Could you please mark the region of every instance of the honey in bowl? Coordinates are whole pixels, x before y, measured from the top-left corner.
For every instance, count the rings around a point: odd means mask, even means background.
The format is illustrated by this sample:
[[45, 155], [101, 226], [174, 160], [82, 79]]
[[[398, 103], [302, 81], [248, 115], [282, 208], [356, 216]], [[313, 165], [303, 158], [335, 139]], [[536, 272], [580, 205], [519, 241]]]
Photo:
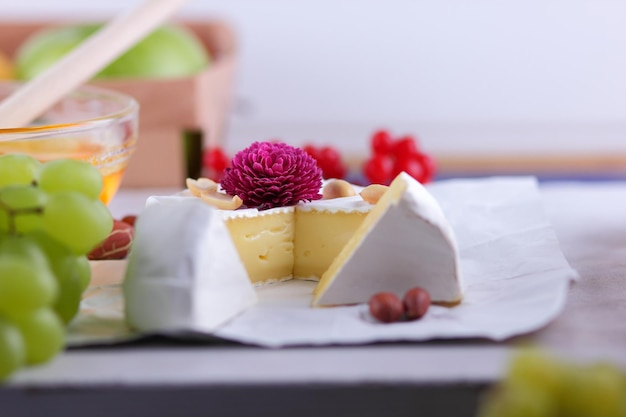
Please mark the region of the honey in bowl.
[[[102, 174], [104, 186], [100, 198], [106, 204], [113, 198], [121, 183], [123, 175], [137, 142], [137, 132], [138, 106], [135, 100], [127, 95], [99, 88], [84, 86], [63, 99], [28, 127], [20, 128], [0, 129], [0, 154], [13, 153], [25, 153], [43, 162], [64, 158], [85, 160], [95, 166]], [[18, 85], [11, 83], [0, 83], [0, 100], [12, 92]]]

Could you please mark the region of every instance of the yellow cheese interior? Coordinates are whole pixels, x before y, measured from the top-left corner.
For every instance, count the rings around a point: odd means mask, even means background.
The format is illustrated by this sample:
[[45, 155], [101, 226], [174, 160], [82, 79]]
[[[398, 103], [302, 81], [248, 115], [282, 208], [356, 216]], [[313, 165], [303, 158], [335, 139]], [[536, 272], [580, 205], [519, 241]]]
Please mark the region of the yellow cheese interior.
[[352, 236], [354, 232], [367, 216], [367, 212], [358, 211], [320, 210], [314, 209], [300, 210], [285, 212], [277, 212], [248, 217], [235, 217], [226, 219], [226, 224], [236, 248], [252, 282], [258, 284], [294, 278], [318, 280]]
[[293, 274], [295, 278], [312, 279], [319, 279], [352, 236], [367, 214], [363, 212], [341, 212], [319, 211], [315, 210], [303, 211], [297, 210], [296, 215], [294, 249], [294, 269]]
[[388, 189], [381, 197], [372, 210], [362, 222], [352, 235], [341, 251], [333, 260], [322, 276], [314, 291], [314, 297], [313, 304], [315, 304], [319, 298], [334, 279], [341, 268], [360, 243], [364, 237], [386, 212], [390, 205], [398, 202], [406, 188], [406, 182], [397, 180], [392, 182]]
[[294, 238], [294, 217], [293, 212], [280, 212], [250, 217], [239, 217], [227, 219], [226, 224], [235, 245], [252, 283], [259, 283], [271, 281], [290, 279], [293, 274], [294, 260], [293, 256]]

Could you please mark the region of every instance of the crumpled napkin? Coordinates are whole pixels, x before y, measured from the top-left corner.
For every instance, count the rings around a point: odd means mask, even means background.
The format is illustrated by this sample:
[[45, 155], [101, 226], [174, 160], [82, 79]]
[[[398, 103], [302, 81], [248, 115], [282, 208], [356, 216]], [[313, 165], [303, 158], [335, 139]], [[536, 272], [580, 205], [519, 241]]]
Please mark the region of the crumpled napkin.
[[[312, 291], [317, 283], [297, 280], [257, 288], [258, 303], [216, 331], [211, 335], [224, 339], [267, 347], [280, 347], [298, 345], [358, 344], [387, 341], [421, 341], [434, 339], [479, 338], [501, 340], [541, 328], [557, 316], [564, 306], [570, 282], [578, 277], [561, 252], [557, 238], [544, 210], [536, 179], [532, 177], [493, 177], [484, 179], [465, 179], [441, 181], [427, 187], [440, 204], [454, 231], [458, 244], [464, 292], [463, 302], [454, 308], [431, 306], [426, 316], [417, 321], [382, 324], [371, 318], [365, 305], [325, 308], [311, 308]], [[121, 297], [109, 286], [106, 291], [96, 291], [85, 299], [84, 306], [89, 306], [72, 326], [79, 331], [70, 332], [70, 343], [80, 345], [138, 337], [133, 332], [111, 323], [112, 334], [100, 331], [97, 335], [81, 335], [99, 316], [111, 321], [111, 303], [102, 298]], [[206, 334], [191, 324], [179, 331], [180, 338], [193, 333]], [[97, 305], [107, 306], [106, 314], [98, 310]]]
[[545, 325], [562, 310], [570, 281], [579, 277], [563, 256], [553, 229], [545, 214], [536, 179], [532, 177], [495, 177], [486, 179], [449, 180], [431, 184], [428, 188], [441, 206], [455, 233], [459, 249], [460, 267], [464, 289], [464, 298], [461, 304], [452, 308], [432, 306], [426, 316], [419, 321], [382, 324], [370, 318], [366, 305], [313, 309], [309, 308], [314, 282], [291, 281], [275, 286], [269, 286], [258, 289], [259, 303], [216, 332], [216, 336], [241, 342], [271, 347], [298, 345], [353, 344], [383, 341], [419, 341], [442, 338], [484, 338], [500, 340], [537, 329]]

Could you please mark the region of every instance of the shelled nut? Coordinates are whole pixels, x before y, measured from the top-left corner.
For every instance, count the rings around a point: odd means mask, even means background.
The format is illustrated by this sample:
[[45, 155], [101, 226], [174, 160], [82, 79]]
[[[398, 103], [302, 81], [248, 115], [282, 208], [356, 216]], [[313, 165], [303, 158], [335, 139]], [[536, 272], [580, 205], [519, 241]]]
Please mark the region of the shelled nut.
[[186, 178], [186, 185], [189, 190], [191, 194], [197, 197], [200, 197], [201, 193], [206, 192], [217, 191], [217, 183], [209, 178], [198, 178], [197, 180], [190, 178]]
[[242, 199], [238, 196], [233, 196], [223, 193], [221, 193], [216, 190], [212, 191], [200, 193], [200, 198], [205, 202], [210, 205], [219, 209], [226, 210], [235, 210], [240, 207], [243, 203]]
[[388, 187], [384, 185], [378, 184], [371, 184], [363, 189], [359, 194], [363, 199], [365, 201], [371, 204], [376, 204], [383, 194], [387, 191]]
[[322, 191], [323, 199], [332, 199], [344, 197], [355, 196], [356, 193], [352, 185], [348, 182], [344, 180], [339, 179], [335, 179], [330, 181], [324, 186]]

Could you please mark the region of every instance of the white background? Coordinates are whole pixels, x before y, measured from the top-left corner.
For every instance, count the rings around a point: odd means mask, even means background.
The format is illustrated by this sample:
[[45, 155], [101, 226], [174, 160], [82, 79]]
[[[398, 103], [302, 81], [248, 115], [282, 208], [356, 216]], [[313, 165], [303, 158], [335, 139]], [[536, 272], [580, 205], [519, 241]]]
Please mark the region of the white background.
[[[190, 0], [180, 14], [187, 17], [222, 17], [231, 23], [238, 32], [241, 52], [237, 88], [238, 105], [231, 131], [231, 146], [239, 146], [237, 141], [265, 139], [264, 134], [296, 142], [305, 140], [334, 141], [345, 148], [361, 148], [368, 132], [382, 125], [400, 133], [408, 131], [419, 134], [426, 145], [439, 152], [539, 151], [626, 151], [626, 2], [615, 0], [287, 0]], [[0, 18], [65, 18], [110, 16], [136, 3], [123, 0], [94, 1], [76, 0], [2, 0]]]

